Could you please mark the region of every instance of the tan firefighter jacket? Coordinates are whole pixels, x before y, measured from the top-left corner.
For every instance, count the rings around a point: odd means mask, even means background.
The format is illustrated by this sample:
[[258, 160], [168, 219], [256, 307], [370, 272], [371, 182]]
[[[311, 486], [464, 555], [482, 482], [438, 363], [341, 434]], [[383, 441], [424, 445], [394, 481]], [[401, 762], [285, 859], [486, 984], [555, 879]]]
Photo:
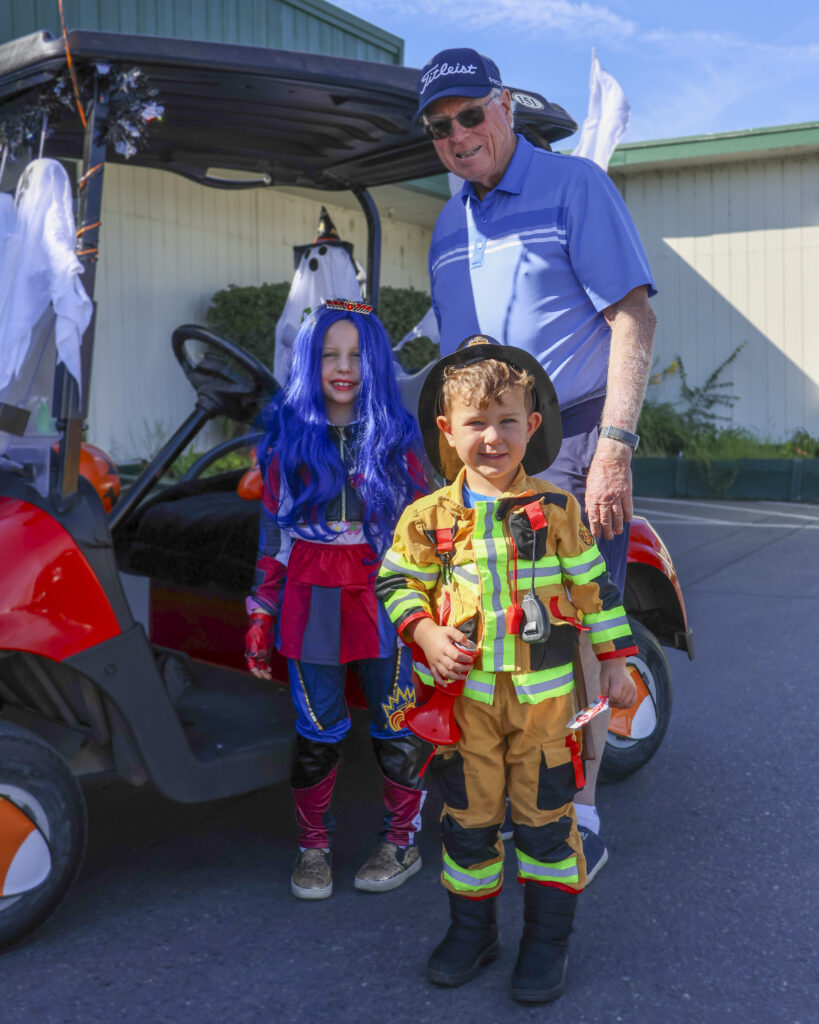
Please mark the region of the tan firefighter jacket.
[[[469, 675], [464, 693], [475, 700], [492, 704], [496, 672], [511, 672], [519, 701], [532, 704], [573, 690], [572, 658], [578, 641], [578, 627], [588, 628], [594, 651], [601, 660], [637, 653], [619, 592], [610, 580], [603, 559], [588, 528], [583, 524], [577, 499], [543, 479], [528, 477], [521, 468], [507, 493], [493, 502], [478, 502], [475, 509], [462, 505], [463, 468], [452, 484], [414, 502], [404, 512], [397, 525], [393, 542], [383, 561], [375, 590], [400, 634], [418, 617], [430, 616], [437, 622], [454, 625], [479, 645], [480, 654]], [[548, 640], [529, 644], [520, 638], [520, 617], [515, 612], [531, 588], [547, 611], [551, 627]], [[419, 647], [413, 645], [416, 672], [424, 683], [434, 682]]]

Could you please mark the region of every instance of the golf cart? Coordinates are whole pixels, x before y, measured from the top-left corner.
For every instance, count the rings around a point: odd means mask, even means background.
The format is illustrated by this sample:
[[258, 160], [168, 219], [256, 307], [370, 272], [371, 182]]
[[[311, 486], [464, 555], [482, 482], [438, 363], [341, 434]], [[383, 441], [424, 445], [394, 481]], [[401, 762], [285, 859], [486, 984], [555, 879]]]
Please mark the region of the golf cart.
[[[5, 571], [0, 585], [0, 948], [12, 945], [47, 919], [66, 895], [81, 866], [86, 840], [86, 810], [79, 779], [108, 773], [137, 786], [149, 782], [173, 801], [198, 802], [247, 792], [288, 779], [294, 741], [293, 714], [286, 689], [253, 678], [244, 667], [245, 596], [252, 581], [259, 506], [236, 493], [242, 471], [202, 476], [209, 463], [235, 443], [216, 447], [171, 488], [157, 487], [165, 471], [216, 415], [250, 426], [279, 386], [268, 368], [233, 343], [196, 324], [178, 327], [169, 343], [194, 392], [193, 411], [110, 509], [81, 466], [83, 425], [88, 407], [94, 337], [93, 318], [82, 339], [80, 381], [67, 371], [50, 339], [21, 373], [22, 387], [50, 399], [45, 429], [14, 390], [0, 396], [0, 547]], [[106, 141], [111, 67], [138, 67], [156, 88], [166, 115], [130, 164], [168, 171], [217, 189], [284, 186], [353, 192], [364, 211], [368, 228], [368, 301], [379, 303], [380, 217], [368, 189], [438, 172], [437, 158], [419, 127], [413, 123], [416, 72], [407, 68], [269, 49], [72, 31], [67, 41], [74, 66], [86, 77], [85, 126], [73, 112], [52, 126], [48, 156], [82, 160], [77, 220], [84, 289], [93, 300], [104, 165], [125, 158]], [[668, 721], [672, 684], [662, 644], [692, 651], [681, 594], [669, 555], [647, 522], [635, 521], [625, 601], [641, 652], [632, 665], [644, 700], [615, 724], [606, 760], [613, 776], [634, 771], [656, 751]], [[67, 71], [66, 44], [40, 32], [0, 47], [0, 115], [29, 105]], [[545, 147], [575, 131], [573, 119], [535, 93], [517, 92], [519, 129]], [[211, 166], [243, 173], [240, 179], [215, 177]], [[278, 680], [287, 679], [283, 663], [273, 662]]]

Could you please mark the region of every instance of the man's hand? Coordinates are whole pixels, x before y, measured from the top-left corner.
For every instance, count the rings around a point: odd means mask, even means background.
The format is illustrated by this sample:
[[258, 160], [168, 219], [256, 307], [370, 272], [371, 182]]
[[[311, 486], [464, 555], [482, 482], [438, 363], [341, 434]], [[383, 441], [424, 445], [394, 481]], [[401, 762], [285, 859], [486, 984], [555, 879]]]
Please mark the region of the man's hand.
[[622, 534], [625, 525], [633, 516], [631, 456], [632, 450], [621, 442], [607, 438], [601, 438], [587, 476], [585, 502], [590, 528], [596, 539], [601, 535], [610, 541], [615, 534]]
[[455, 627], [438, 625], [430, 618], [422, 618], [411, 624], [408, 631], [413, 642], [417, 643], [423, 650], [436, 683], [445, 685], [447, 681], [466, 679], [474, 660], [455, 646], [455, 641], [464, 641], [468, 638]]
[[602, 661], [600, 675], [600, 693], [609, 697], [611, 707], [625, 709], [633, 706], [637, 699], [637, 688], [627, 668], [625, 657]]
[[256, 677], [271, 680], [272, 677], [269, 666], [271, 639], [275, 619], [269, 614], [257, 610], [250, 615], [249, 626], [245, 640], [245, 655], [250, 672]]

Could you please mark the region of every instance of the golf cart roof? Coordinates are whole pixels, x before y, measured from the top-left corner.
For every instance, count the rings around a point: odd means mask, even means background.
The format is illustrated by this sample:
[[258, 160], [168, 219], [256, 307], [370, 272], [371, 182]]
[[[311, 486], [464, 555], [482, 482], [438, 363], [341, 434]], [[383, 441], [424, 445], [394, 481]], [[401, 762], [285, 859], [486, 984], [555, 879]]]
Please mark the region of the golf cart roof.
[[[67, 39], [74, 64], [112, 63], [139, 67], [154, 86], [165, 109], [163, 120], [151, 129], [148, 144], [129, 160], [129, 164], [174, 171], [209, 185], [228, 184], [208, 175], [209, 167], [269, 177], [269, 184], [313, 187], [328, 190], [371, 187], [441, 173], [440, 163], [421, 127], [413, 121], [417, 71], [406, 67], [298, 52], [227, 44], [98, 32], [71, 31]], [[0, 105], [25, 103], [35, 91], [47, 86], [66, 69], [65, 42], [42, 31], [0, 46]], [[516, 126], [541, 146], [572, 135], [578, 125], [565, 111], [534, 92], [512, 89], [517, 101]], [[67, 111], [48, 140], [50, 156], [78, 157], [82, 150], [83, 129], [79, 117]], [[109, 146], [107, 161], [124, 162]]]

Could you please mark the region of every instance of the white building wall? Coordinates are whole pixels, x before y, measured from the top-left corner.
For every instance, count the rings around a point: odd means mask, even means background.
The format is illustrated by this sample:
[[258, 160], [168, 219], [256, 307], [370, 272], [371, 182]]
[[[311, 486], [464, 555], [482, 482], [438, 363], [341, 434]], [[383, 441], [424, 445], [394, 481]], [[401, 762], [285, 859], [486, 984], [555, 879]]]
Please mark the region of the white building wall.
[[[739, 400], [733, 410], [733, 423], [772, 439], [781, 439], [801, 428], [819, 436], [819, 330], [814, 309], [819, 291], [819, 155], [808, 154], [612, 175], [626, 200], [646, 246], [659, 291], [653, 302], [659, 321], [655, 348], [658, 369], [669, 365], [677, 352], [682, 355], [690, 384], [699, 385], [744, 340], [748, 345], [722, 379], [731, 380]], [[672, 379], [665, 384], [662, 397], [676, 397], [679, 385]]]
[[[322, 200], [326, 204], [342, 238], [354, 243], [356, 259], [366, 265], [367, 239], [364, 214], [333, 205], [331, 196], [324, 192], [309, 200], [277, 190], [228, 191], [204, 187], [172, 174], [110, 164], [105, 169], [99, 267], [96, 290], [98, 309], [88, 437], [121, 462], [151, 454], [193, 409], [194, 395], [171, 353], [170, 340], [173, 329], [183, 323], [202, 323], [212, 294], [230, 284], [249, 285], [292, 280], [294, 272], [291, 246], [310, 242], [315, 236]], [[426, 227], [382, 218], [382, 284], [428, 289], [427, 262], [430, 232]]]

